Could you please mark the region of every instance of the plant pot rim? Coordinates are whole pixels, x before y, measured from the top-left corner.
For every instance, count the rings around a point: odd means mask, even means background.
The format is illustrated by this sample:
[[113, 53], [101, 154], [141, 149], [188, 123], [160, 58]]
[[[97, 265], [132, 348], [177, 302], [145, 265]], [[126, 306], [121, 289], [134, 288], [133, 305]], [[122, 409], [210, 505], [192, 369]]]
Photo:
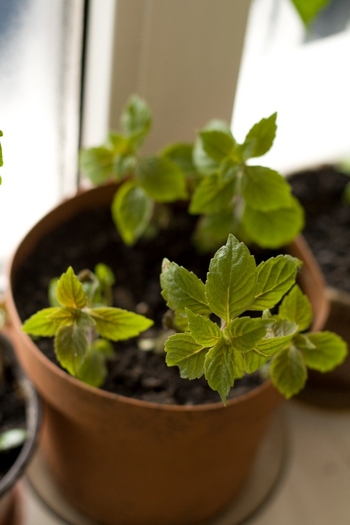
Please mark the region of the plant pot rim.
[[[33, 455], [37, 445], [41, 422], [42, 410], [40, 397], [31, 381], [27, 378], [18, 362], [15, 362], [15, 366], [17, 367], [19, 380], [25, 392], [26, 402], [26, 412], [27, 428], [29, 435], [24, 444], [17, 458], [6, 474], [0, 479], [0, 497], [13, 487], [23, 474]], [[11, 339], [8, 330], [4, 329], [0, 335], [1, 343], [11, 347]]]

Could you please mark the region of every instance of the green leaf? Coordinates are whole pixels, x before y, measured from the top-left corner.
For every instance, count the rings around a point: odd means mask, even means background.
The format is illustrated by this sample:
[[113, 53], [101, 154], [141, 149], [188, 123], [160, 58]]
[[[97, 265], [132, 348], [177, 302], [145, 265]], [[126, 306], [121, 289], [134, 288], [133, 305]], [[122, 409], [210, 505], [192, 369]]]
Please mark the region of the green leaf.
[[226, 402], [226, 399], [233, 384], [235, 379], [244, 376], [244, 361], [241, 352], [234, 352], [231, 346], [222, 339], [212, 348], [207, 353], [205, 359], [205, 376], [209, 385], [214, 390], [218, 392], [225, 406]]
[[194, 314], [194, 313], [187, 309], [186, 308], [186, 313], [188, 320], [188, 325], [191, 335], [196, 342], [201, 345], [205, 347], [209, 347], [213, 346], [220, 340], [222, 336], [222, 332], [217, 324], [213, 322], [209, 319], [198, 314]]
[[95, 350], [93, 346], [89, 350], [87, 355], [84, 361], [77, 374], [78, 379], [89, 385], [97, 388], [103, 385], [108, 373], [106, 363], [105, 356], [100, 352]]
[[186, 307], [194, 313], [200, 314], [208, 316], [211, 312], [206, 299], [204, 283], [193, 273], [180, 266], [164, 258], [162, 265], [160, 280], [162, 290], [161, 294], [166, 301], [169, 308], [179, 313], [184, 312]]
[[33, 336], [40, 337], [53, 337], [55, 334], [60, 324], [53, 318], [49, 316], [63, 309], [60, 307], [49, 307], [42, 310], [34, 314], [29, 318], [25, 321], [22, 327], [23, 331]]
[[241, 317], [230, 321], [224, 330], [225, 336], [230, 345], [236, 350], [243, 353], [251, 351], [265, 335], [267, 326], [269, 324], [269, 320], [259, 318]]
[[[3, 165], [3, 157], [2, 146], [0, 142], [0, 167], [4, 166]], [[3, 133], [0, 129], [0, 137], [4, 136], [3, 135]]]
[[259, 247], [266, 248], [277, 249], [290, 243], [301, 231], [304, 225], [304, 215], [303, 210], [300, 205], [296, 200], [292, 200], [292, 206], [270, 211], [259, 211], [254, 209], [247, 205], [245, 207], [242, 218], [242, 224], [251, 241], [256, 243]]
[[167, 366], [179, 366], [181, 378], [194, 379], [201, 377], [204, 372], [204, 361], [208, 348], [195, 342], [191, 335], [187, 333], [182, 334], [176, 334], [170, 337], [165, 344], [166, 360]]
[[254, 125], [248, 133], [242, 146], [244, 160], [255, 157], [260, 157], [270, 150], [271, 147], [275, 138], [277, 127], [276, 123], [277, 113], [273, 113], [270, 117], [262, 119], [261, 121]]
[[260, 166], [245, 166], [241, 182], [241, 191], [243, 196], [250, 208], [261, 211], [266, 211], [275, 210], [281, 208], [288, 207], [292, 204], [290, 192], [290, 187], [285, 178], [281, 176], [278, 172], [268, 168]]
[[130, 98], [121, 116], [121, 126], [124, 133], [128, 136], [136, 138], [138, 142], [137, 145], [140, 146], [150, 129], [152, 121], [149, 107], [146, 102], [137, 95], [130, 96]]
[[82, 283], [81, 283], [71, 267], [69, 267], [66, 272], [62, 274], [57, 283], [56, 292], [57, 299], [60, 304], [65, 307], [72, 308], [76, 308], [80, 309], [85, 307], [87, 303], [86, 296]]
[[202, 146], [206, 154], [216, 162], [220, 162], [226, 158], [229, 157], [236, 144], [235, 140], [232, 136], [231, 132], [227, 131], [217, 130], [204, 130], [199, 133], [200, 141], [201, 139]]
[[79, 163], [82, 173], [86, 177], [94, 184], [99, 185], [104, 183], [113, 177], [114, 157], [114, 152], [106, 147], [99, 147], [86, 149], [81, 151], [79, 157]]
[[325, 6], [329, 4], [329, 0], [292, 0], [295, 7], [305, 26], [308, 26], [315, 17]]
[[321, 372], [326, 372], [331, 370], [342, 363], [346, 357], [348, 352], [347, 344], [341, 337], [334, 333], [327, 331], [314, 333], [300, 334], [294, 341], [294, 343], [302, 353], [304, 357], [307, 366]]
[[178, 165], [183, 172], [187, 174], [190, 174], [196, 171], [195, 166], [193, 162], [193, 144], [178, 143], [176, 144], [172, 144], [163, 149], [160, 154], [173, 162]]
[[136, 173], [136, 177], [137, 181], [147, 194], [151, 198], [158, 202], [172, 202], [179, 199], [187, 199], [186, 178], [184, 173], [179, 166], [169, 159], [164, 157], [148, 157], [140, 160], [137, 166]]
[[282, 298], [285, 294], [295, 283], [297, 272], [302, 265], [301, 261], [288, 255], [280, 255], [263, 262], [257, 267], [258, 277], [258, 284], [254, 303], [250, 306], [250, 310], [256, 310], [261, 311], [273, 308]]
[[304, 387], [307, 377], [307, 371], [304, 359], [302, 353], [292, 344], [275, 355], [271, 362], [270, 371], [271, 379], [275, 387], [288, 399], [299, 392]]
[[223, 180], [218, 173], [216, 173], [204, 177], [196, 188], [192, 196], [189, 211], [192, 214], [215, 214], [232, 207], [232, 201], [235, 191], [235, 178]]
[[279, 308], [278, 315], [283, 318], [298, 324], [298, 329], [300, 332], [306, 330], [311, 324], [313, 316], [311, 305], [306, 295], [303, 294], [299, 286], [295, 285], [289, 293], [284, 298]]
[[114, 341], [124, 340], [138, 335], [149, 328], [153, 325], [153, 321], [141, 315], [118, 308], [108, 307], [100, 307], [89, 310], [89, 313], [96, 323], [95, 329], [101, 336]]
[[211, 260], [205, 288], [209, 306], [214, 313], [227, 322], [246, 310], [253, 301], [255, 296], [257, 283], [257, 274], [255, 261], [253, 256], [251, 256], [247, 247], [230, 234], [226, 244], [219, 249]]
[[125, 244], [131, 246], [140, 238], [148, 226], [152, 217], [154, 205], [152, 200], [148, 197], [143, 189], [131, 181], [127, 181], [120, 186], [113, 199], [111, 210], [113, 219], [120, 234]]
[[70, 325], [62, 326], [58, 329], [55, 339], [55, 350], [57, 358], [63, 368], [65, 368], [71, 375], [76, 376], [86, 357], [88, 350], [88, 342], [85, 328], [78, 327], [75, 323]]

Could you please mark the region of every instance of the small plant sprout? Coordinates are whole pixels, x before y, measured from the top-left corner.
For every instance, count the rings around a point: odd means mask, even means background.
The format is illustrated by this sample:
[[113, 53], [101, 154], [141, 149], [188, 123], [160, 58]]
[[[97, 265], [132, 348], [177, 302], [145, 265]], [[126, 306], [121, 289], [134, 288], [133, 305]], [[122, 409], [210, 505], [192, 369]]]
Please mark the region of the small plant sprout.
[[183, 143], [171, 144], [153, 156], [141, 156], [140, 150], [151, 128], [151, 113], [145, 101], [134, 94], [121, 114], [120, 133], [111, 132], [104, 146], [82, 150], [80, 156], [80, 164], [83, 174], [95, 184], [101, 184], [113, 179], [119, 183], [112, 205], [112, 217], [124, 242], [132, 246], [140, 237], [160, 228], [164, 217], [171, 217], [171, 212], [167, 204], [180, 200], [188, 201], [190, 215], [199, 215], [194, 241], [201, 251], [215, 250], [226, 241], [228, 234], [232, 233], [246, 243], [253, 242], [264, 248], [278, 248], [290, 242], [302, 230], [304, 223], [303, 211], [299, 203], [291, 194], [289, 183], [279, 173], [266, 167], [249, 165], [250, 160], [264, 155], [272, 146], [276, 132], [276, 113], [260, 121], [251, 128], [241, 145], [236, 141], [226, 123], [221, 121], [213, 121], [197, 134], [197, 139], [193, 144]]
[[263, 262], [257, 266], [255, 260], [244, 243], [238, 241], [233, 235], [229, 235], [227, 243], [219, 249], [211, 260], [205, 284], [193, 273], [167, 259], [163, 260], [161, 279], [162, 294], [169, 308], [174, 311], [183, 332], [171, 335], [165, 344], [166, 361], [169, 366], [178, 366], [182, 378], [195, 379], [204, 375], [210, 387], [218, 392], [224, 404], [235, 380], [256, 371], [268, 362], [272, 383], [287, 399], [299, 392], [305, 385], [308, 367], [324, 372], [332, 369], [343, 361], [347, 352], [347, 344], [338, 336], [332, 332], [306, 333], [312, 321], [311, 304], [296, 283], [297, 272], [301, 265], [299, 260], [288, 255], [280, 255]]
[[55, 351], [58, 360], [62, 367], [71, 374], [89, 385], [98, 387], [102, 385], [107, 374], [106, 359], [114, 353], [110, 341], [118, 341], [135, 337], [152, 326], [153, 321], [141, 315], [119, 308], [105, 306], [106, 300], [110, 295], [109, 286], [113, 280], [113, 276], [105, 265], [98, 265], [95, 274], [86, 269], [77, 276], [71, 267], [56, 281], [53, 281], [50, 293], [51, 298], [55, 289], [55, 305], [44, 309], [34, 314], [23, 324], [23, 331], [35, 337], [54, 337]]

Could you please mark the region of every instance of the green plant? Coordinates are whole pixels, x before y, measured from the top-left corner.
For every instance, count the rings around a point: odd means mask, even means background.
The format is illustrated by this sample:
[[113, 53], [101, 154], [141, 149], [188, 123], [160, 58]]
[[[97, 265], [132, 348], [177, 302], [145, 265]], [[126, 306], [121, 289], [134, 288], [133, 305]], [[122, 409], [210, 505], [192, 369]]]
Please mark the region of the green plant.
[[171, 217], [171, 210], [167, 204], [180, 200], [189, 202], [189, 214], [200, 215], [194, 237], [194, 241], [200, 250], [212, 251], [225, 242], [230, 232], [247, 243], [254, 243], [265, 248], [277, 248], [287, 244], [302, 230], [304, 223], [303, 211], [297, 200], [292, 196], [289, 184], [279, 173], [266, 167], [249, 165], [250, 160], [263, 155], [271, 148], [276, 134], [276, 113], [260, 121], [251, 128], [241, 145], [235, 140], [227, 124], [217, 120], [211, 122], [197, 134], [197, 138], [193, 144], [178, 143], [167, 146], [156, 155], [142, 156], [140, 150], [151, 127], [151, 113], [145, 101], [134, 94], [130, 99], [121, 116], [121, 132], [111, 132], [104, 146], [83, 150], [80, 155], [81, 171], [95, 184], [101, 184], [113, 178], [119, 183], [111, 208], [112, 216], [122, 238], [126, 244], [132, 245], [143, 235], [153, 235], [155, 230], [166, 226]]
[[[176, 314], [175, 321], [184, 332], [172, 335], [165, 343], [166, 361], [169, 366], [177, 365], [183, 378], [194, 379], [204, 375], [212, 389], [218, 391], [224, 403], [235, 380], [247, 373], [253, 373], [268, 362], [272, 383], [286, 398], [290, 398], [304, 387], [307, 377], [307, 367], [324, 372], [332, 369], [343, 361], [347, 352], [347, 345], [339, 336], [328, 331], [315, 333], [307, 332], [312, 320], [312, 311], [309, 301], [295, 282], [298, 269], [301, 265], [300, 261], [288, 255], [280, 255], [263, 262], [257, 266], [247, 247], [230, 234], [226, 244], [220, 248], [211, 260], [205, 284], [191, 272], [173, 262], [164, 259], [161, 276], [162, 294], [168, 305]], [[260, 317], [251, 317], [247, 312], [261, 313]], [[276, 313], [270, 313], [276, 307]]]
[[91, 385], [97, 387], [102, 384], [107, 374], [106, 359], [114, 353], [110, 341], [118, 341], [135, 337], [151, 326], [154, 322], [141, 315], [130, 312], [126, 310], [105, 305], [109, 294], [109, 287], [112, 277], [107, 267], [99, 265], [94, 274], [88, 270], [84, 270], [77, 276], [71, 267], [53, 284], [50, 293], [52, 298], [52, 288], [55, 288], [56, 305], [41, 310], [28, 319], [22, 329], [33, 336], [55, 337], [55, 351], [58, 361], [70, 374]]
[[[205, 284], [191, 272], [173, 262], [164, 259], [160, 278], [163, 296], [174, 315], [172, 321], [166, 314], [165, 334], [171, 326], [171, 334], [165, 343], [166, 361], [169, 366], [177, 365], [183, 378], [193, 379], [205, 375], [210, 387], [218, 392], [224, 404], [235, 379], [259, 370], [269, 362], [272, 382], [287, 399], [303, 388], [307, 377], [307, 366], [322, 371], [331, 370], [344, 359], [347, 351], [346, 343], [335, 334], [329, 332], [317, 333], [304, 333], [312, 321], [311, 308], [307, 298], [295, 283], [297, 272], [301, 265], [299, 260], [288, 255], [279, 255], [258, 265], [246, 246], [230, 234], [226, 244], [218, 250], [211, 260]], [[100, 386], [106, 375], [105, 359], [114, 353], [110, 342], [134, 337], [151, 326], [152, 321], [142, 316], [117, 308], [101, 306], [105, 301], [102, 291], [106, 287], [87, 269], [76, 276], [70, 267], [54, 285], [59, 306], [45, 308], [28, 319], [23, 326], [24, 331], [34, 336], [54, 336], [56, 355], [62, 366], [70, 373], [92, 386]], [[102, 265], [101, 275], [110, 275]], [[270, 313], [277, 306], [277, 312]]]
[[293, 4], [304, 24], [308, 27], [315, 17], [329, 2], [329, 0], [292, 0]]

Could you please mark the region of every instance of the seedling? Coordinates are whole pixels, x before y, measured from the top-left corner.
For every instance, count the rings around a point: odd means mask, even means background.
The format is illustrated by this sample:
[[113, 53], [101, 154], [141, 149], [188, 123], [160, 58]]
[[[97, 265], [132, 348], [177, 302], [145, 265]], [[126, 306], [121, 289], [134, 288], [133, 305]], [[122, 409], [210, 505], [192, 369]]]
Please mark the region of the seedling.
[[140, 237], [164, 226], [171, 216], [169, 204], [181, 200], [188, 202], [189, 213], [199, 216], [194, 241], [199, 249], [209, 251], [217, 249], [226, 240], [229, 233], [233, 233], [245, 242], [253, 242], [264, 248], [277, 248], [287, 244], [302, 230], [304, 223], [303, 211], [297, 200], [292, 196], [289, 183], [279, 173], [266, 167], [249, 165], [250, 159], [262, 156], [271, 148], [276, 134], [276, 113], [254, 125], [241, 145], [236, 141], [226, 123], [221, 121], [211, 121], [204, 130], [198, 132], [197, 140], [192, 144], [181, 143], [169, 145], [157, 154], [150, 156], [141, 156], [140, 150], [151, 128], [151, 113], [145, 101], [135, 95], [131, 97], [121, 116], [119, 133], [111, 132], [104, 146], [82, 150], [80, 157], [81, 171], [95, 184], [101, 184], [113, 179], [119, 183], [111, 208], [113, 220], [124, 242], [132, 246]]
[[[347, 345], [339, 336], [330, 332], [305, 333], [312, 321], [312, 311], [309, 301], [295, 282], [301, 264], [299, 260], [288, 255], [280, 255], [263, 262], [257, 266], [247, 247], [230, 234], [227, 243], [216, 252], [210, 263], [206, 282], [201, 281], [195, 274], [176, 264], [165, 259], [162, 267], [161, 280], [162, 294], [168, 305], [174, 312], [183, 332], [172, 335], [165, 344], [166, 361], [169, 366], [178, 366], [182, 378], [195, 379], [204, 375], [210, 387], [219, 393], [224, 404], [234, 381], [247, 373], [254, 373], [269, 361], [271, 380], [276, 387], [287, 399], [299, 392], [305, 384], [307, 377], [307, 367], [324, 372], [332, 369], [343, 361], [347, 352]], [[260, 313], [260, 317], [252, 317], [248, 312]]]
[[[107, 373], [106, 364], [106, 359], [114, 353], [110, 341], [118, 341], [135, 337], [152, 326], [153, 321], [141, 315], [133, 313], [123, 309], [104, 305], [103, 290], [104, 284], [92, 272], [85, 270], [77, 276], [70, 266], [67, 271], [59, 278], [55, 286], [57, 305], [46, 308], [34, 314], [23, 324], [23, 330], [35, 337], [54, 337], [55, 353], [60, 364], [72, 375], [93, 386], [100, 387], [104, 381]], [[101, 273], [105, 275], [105, 266]]]

